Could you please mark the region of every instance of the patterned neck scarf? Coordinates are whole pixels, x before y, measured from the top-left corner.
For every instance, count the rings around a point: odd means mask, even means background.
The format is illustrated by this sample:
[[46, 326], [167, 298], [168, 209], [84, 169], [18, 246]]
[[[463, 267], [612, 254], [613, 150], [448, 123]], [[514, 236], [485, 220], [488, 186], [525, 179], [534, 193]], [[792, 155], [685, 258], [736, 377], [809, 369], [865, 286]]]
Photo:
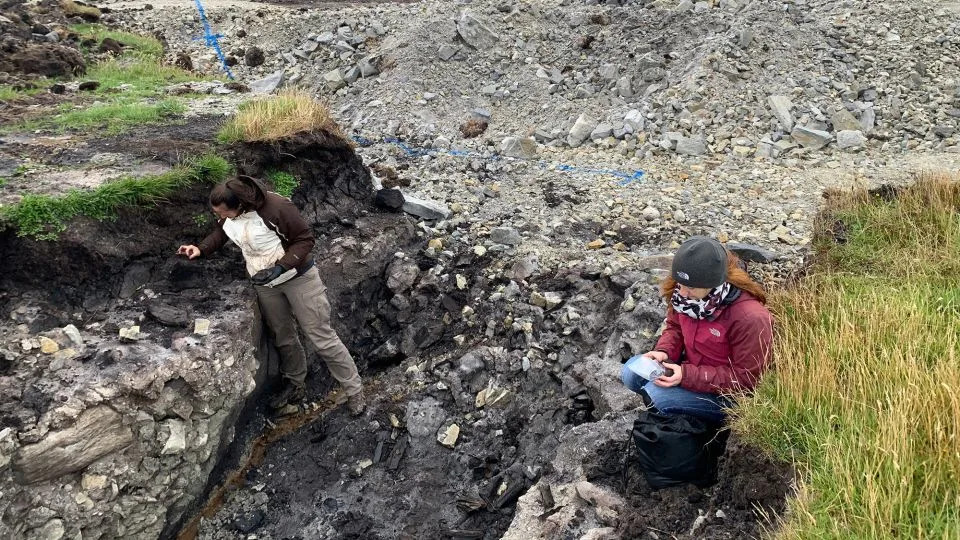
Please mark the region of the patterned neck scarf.
[[711, 320], [716, 313], [718, 309], [733, 302], [740, 294], [740, 289], [733, 286], [727, 281], [719, 286], [712, 289], [704, 298], [699, 300], [687, 298], [679, 294], [679, 286], [675, 289], [671, 299], [671, 303], [675, 311], [682, 313], [692, 318], [700, 320]]

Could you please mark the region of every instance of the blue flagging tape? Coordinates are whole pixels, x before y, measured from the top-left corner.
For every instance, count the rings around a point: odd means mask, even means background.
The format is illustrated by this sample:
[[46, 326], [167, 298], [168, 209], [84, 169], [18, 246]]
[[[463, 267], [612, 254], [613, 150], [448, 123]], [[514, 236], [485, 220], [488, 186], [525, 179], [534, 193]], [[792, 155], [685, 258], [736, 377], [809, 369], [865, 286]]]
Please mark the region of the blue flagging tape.
[[213, 48], [221, 62], [223, 68], [229, 79], [233, 80], [234, 78], [219, 44], [219, 38], [223, 37], [222, 35], [213, 33], [202, 4], [200, 0], [194, 0], [199, 13], [200, 18], [204, 28], [204, 41], [206, 45]]
[[[544, 161], [538, 161], [538, 166], [543, 169], [550, 168], [557, 171], [593, 175], [612, 176], [620, 179], [618, 185], [623, 186], [642, 180], [645, 174], [643, 170], [625, 171], [612, 169], [579, 167], [566, 164], [551, 165]], [[419, 157], [439, 152], [458, 157], [469, 157], [497, 161], [501, 159], [524, 161], [524, 158], [504, 158], [499, 155], [484, 156], [478, 153], [464, 150], [452, 149], [444, 151], [442, 150], [413, 147], [397, 138], [391, 137], [385, 137], [382, 142], [396, 145], [410, 157]], [[363, 147], [372, 146], [376, 142], [360, 136], [352, 136], [353, 140]]]

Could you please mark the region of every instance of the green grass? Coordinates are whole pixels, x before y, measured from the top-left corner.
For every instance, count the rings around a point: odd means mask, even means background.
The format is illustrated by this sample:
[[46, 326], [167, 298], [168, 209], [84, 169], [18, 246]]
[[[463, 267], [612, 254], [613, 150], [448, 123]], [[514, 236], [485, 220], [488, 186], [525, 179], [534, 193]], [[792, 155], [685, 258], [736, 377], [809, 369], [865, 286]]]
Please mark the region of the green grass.
[[162, 123], [169, 118], [183, 113], [186, 109], [183, 103], [175, 99], [167, 99], [154, 103], [117, 101], [64, 112], [49, 119], [49, 125], [61, 131], [68, 130], [78, 130], [94, 128], [102, 129], [108, 134], [118, 134], [129, 128], [137, 125]]
[[104, 184], [93, 190], [73, 189], [61, 196], [54, 196], [33, 194], [24, 196], [18, 204], [0, 208], [0, 215], [17, 229], [18, 235], [32, 237], [39, 240], [54, 240], [66, 229], [66, 224], [72, 219], [83, 216], [97, 220], [115, 219], [119, 207], [156, 204], [176, 190], [198, 183], [211, 184], [221, 181], [230, 173], [231, 167], [224, 158], [214, 155], [206, 155], [189, 161], [164, 174], [142, 177], [126, 177]]
[[737, 408], [735, 425], [745, 438], [796, 464], [801, 486], [775, 536], [792, 539], [960, 538], [960, 369], [960, 218], [960, 187], [953, 181], [929, 178], [902, 192], [896, 201], [886, 201], [862, 195], [842, 198], [828, 209], [815, 240], [816, 260], [806, 276], [794, 287], [774, 295], [771, 304], [777, 319], [774, 370], [763, 379], [753, 396]]
[[10, 85], [0, 85], [0, 101], [11, 101], [33, 96], [43, 92], [53, 83], [47, 79], [33, 80], [34, 88], [23, 88], [17, 89]]
[[288, 198], [292, 195], [293, 192], [300, 184], [296, 177], [288, 173], [280, 171], [271, 171], [266, 174], [273, 185], [276, 193]]
[[68, 26], [70, 30], [81, 36], [81, 40], [86, 39], [96, 39], [98, 47], [105, 38], [111, 38], [126, 46], [130, 47], [134, 52], [156, 59], [162, 58], [163, 52], [163, 47], [161, 42], [156, 38], [107, 28], [99, 24], [77, 24]]

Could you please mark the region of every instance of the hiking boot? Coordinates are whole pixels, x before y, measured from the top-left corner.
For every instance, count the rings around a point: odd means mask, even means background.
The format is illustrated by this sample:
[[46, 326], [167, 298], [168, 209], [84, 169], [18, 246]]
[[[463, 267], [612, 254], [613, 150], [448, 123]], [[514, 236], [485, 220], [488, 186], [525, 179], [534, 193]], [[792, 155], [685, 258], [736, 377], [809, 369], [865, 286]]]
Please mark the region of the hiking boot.
[[347, 406], [349, 411], [352, 416], [357, 416], [364, 412], [366, 405], [365, 399], [362, 391], [348, 397], [347, 402]]
[[298, 404], [305, 399], [305, 387], [288, 381], [285, 382], [281, 391], [271, 398], [268, 405], [273, 409], [280, 409], [289, 404]]

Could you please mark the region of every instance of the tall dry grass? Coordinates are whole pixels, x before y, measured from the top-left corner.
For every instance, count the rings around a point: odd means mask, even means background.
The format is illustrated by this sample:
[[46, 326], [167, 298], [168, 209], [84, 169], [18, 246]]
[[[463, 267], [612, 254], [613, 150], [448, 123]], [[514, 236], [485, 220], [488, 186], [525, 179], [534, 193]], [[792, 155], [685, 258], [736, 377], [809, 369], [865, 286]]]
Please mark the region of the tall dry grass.
[[791, 539], [960, 538], [960, 219], [960, 188], [953, 178], [927, 176], [889, 200], [860, 193], [835, 198], [825, 213], [816, 239], [817, 257], [809, 273], [790, 289], [773, 295], [771, 305], [776, 317], [775, 368], [736, 412], [735, 425], [748, 439], [797, 464], [801, 485], [776, 536]]
[[273, 96], [257, 99], [246, 103], [239, 108], [237, 115], [224, 125], [217, 137], [223, 142], [272, 142], [305, 132], [322, 133], [325, 137], [348, 141], [332, 117], [328, 106], [307, 93], [300, 91], [290, 91]]

